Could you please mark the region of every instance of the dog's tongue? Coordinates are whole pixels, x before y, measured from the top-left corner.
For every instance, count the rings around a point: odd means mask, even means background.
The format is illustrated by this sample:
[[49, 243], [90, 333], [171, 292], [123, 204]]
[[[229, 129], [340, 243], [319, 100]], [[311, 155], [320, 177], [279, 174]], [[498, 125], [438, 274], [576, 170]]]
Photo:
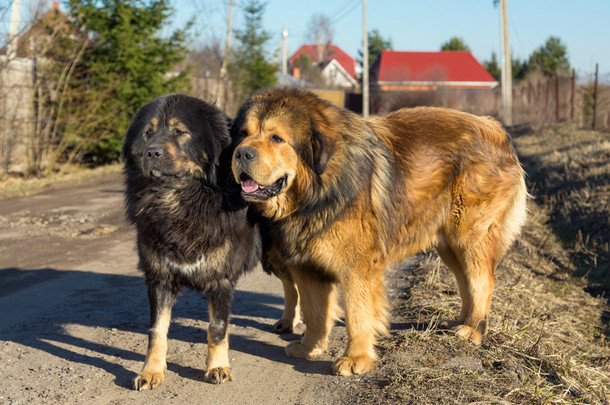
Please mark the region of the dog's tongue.
[[243, 191], [247, 193], [251, 193], [256, 191], [259, 187], [258, 183], [252, 179], [248, 179], [241, 182], [241, 186]]

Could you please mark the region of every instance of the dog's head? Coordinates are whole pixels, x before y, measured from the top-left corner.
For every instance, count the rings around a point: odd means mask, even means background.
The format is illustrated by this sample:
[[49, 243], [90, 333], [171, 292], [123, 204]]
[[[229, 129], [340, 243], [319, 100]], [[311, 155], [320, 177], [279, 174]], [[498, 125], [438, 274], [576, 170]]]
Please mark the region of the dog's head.
[[261, 208], [263, 214], [269, 217], [280, 218], [292, 213], [309, 189], [313, 182], [320, 182], [328, 168], [329, 161], [335, 151], [336, 144], [335, 111], [330, 105], [309, 92], [293, 89], [276, 89], [264, 92], [254, 96], [241, 107], [233, 124], [231, 133], [235, 148], [232, 161], [233, 174], [237, 182], [241, 184], [243, 197]]
[[216, 107], [201, 100], [185, 95], [175, 94], [160, 97], [142, 107], [137, 113], [126, 134], [122, 153], [125, 160], [125, 166], [128, 173], [146, 177], [152, 180], [173, 179], [193, 176], [211, 180], [210, 177], [215, 175], [221, 151], [230, 143], [228, 128], [228, 119], [224, 113]]

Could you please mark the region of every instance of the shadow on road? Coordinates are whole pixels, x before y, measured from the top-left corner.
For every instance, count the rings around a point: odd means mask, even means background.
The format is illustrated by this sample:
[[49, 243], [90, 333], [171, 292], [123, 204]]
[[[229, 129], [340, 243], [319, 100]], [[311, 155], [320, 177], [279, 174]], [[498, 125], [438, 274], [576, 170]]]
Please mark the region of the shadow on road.
[[[129, 388], [140, 366], [134, 369], [127, 362], [143, 362], [146, 348], [149, 314], [146, 290], [143, 277], [97, 273], [79, 270], [61, 270], [50, 268], [35, 270], [7, 268], [0, 270], [0, 336], [0, 340], [14, 342], [45, 352], [62, 359], [101, 369], [115, 376], [115, 385]], [[281, 345], [275, 345], [255, 338], [263, 332], [273, 336], [272, 325], [281, 315], [282, 298], [276, 295], [237, 290], [234, 297], [231, 325], [230, 346], [231, 350], [291, 365], [301, 373], [328, 374], [332, 363], [323, 361], [314, 362], [286, 357], [284, 353], [284, 342], [280, 340]], [[175, 305], [168, 339], [195, 344], [207, 342], [206, 330], [209, 319], [204, 294], [185, 290]], [[168, 361], [168, 369], [185, 378], [203, 381], [204, 361], [198, 369]], [[235, 327], [247, 328], [244, 334], [234, 333]], [[172, 341], [167, 360], [172, 358]], [[292, 335], [287, 338], [295, 341], [300, 336]], [[269, 277], [261, 273], [260, 277]]]

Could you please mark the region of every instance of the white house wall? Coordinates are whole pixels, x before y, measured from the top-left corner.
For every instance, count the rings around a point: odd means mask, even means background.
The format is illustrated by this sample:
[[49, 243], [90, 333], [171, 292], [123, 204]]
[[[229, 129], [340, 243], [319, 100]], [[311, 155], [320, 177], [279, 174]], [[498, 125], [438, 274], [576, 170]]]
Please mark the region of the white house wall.
[[33, 117], [32, 88], [33, 60], [26, 58], [17, 58], [7, 61], [5, 56], [0, 56], [0, 173], [7, 172], [17, 172], [22, 173], [27, 169], [28, 143], [32, 133]]

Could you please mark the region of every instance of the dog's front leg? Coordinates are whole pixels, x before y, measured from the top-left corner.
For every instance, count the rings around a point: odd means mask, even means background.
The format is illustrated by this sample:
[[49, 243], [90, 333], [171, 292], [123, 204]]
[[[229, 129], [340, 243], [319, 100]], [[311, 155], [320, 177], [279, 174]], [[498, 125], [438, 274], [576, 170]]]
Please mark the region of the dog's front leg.
[[284, 352], [291, 357], [313, 359], [317, 358], [327, 350], [328, 338], [332, 328], [337, 318], [338, 309], [337, 300], [337, 293], [334, 285], [331, 281], [322, 279], [310, 269], [294, 268], [292, 273], [300, 295], [302, 308], [306, 329], [301, 341], [289, 343]]
[[301, 310], [298, 289], [296, 283], [289, 274], [279, 276], [283, 286], [285, 304], [282, 317], [274, 326], [274, 331], [277, 333], [293, 333], [296, 327], [301, 321]]
[[233, 294], [233, 286], [227, 281], [206, 294], [208, 302], [208, 306], [210, 321], [208, 332], [208, 346], [207, 367], [204, 379], [207, 383], [220, 384], [232, 380], [233, 378], [230, 368], [229, 359], [229, 348], [228, 329], [230, 310]]
[[171, 319], [171, 312], [177, 296], [177, 292], [173, 291], [169, 286], [163, 283], [149, 282], [148, 289], [150, 309], [151, 328], [149, 331], [148, 344], [148, 348], [143, 369], [140, 373], [134, 380], [134, 388], [139, 391], [145, 389], [152, 389], [163, 382], [166, 367], [167, 341], [167, 335]]
[[369, 264], [365, 259], [358, 264], [362, 267], [369, 266], [365, 271], [344, 271], [340, 280], [344, 295], [346, 329], [348, 337], [348, 343], [344, 355], [333, 364], [334, 374], [346, 376], [365, 373], [374, 368], [376, 358], [375, 347], [377, 334], [387, 334], [388, 320], [388, 307], [383, 276], [384, 263], [380, 260], [373, 259]]

